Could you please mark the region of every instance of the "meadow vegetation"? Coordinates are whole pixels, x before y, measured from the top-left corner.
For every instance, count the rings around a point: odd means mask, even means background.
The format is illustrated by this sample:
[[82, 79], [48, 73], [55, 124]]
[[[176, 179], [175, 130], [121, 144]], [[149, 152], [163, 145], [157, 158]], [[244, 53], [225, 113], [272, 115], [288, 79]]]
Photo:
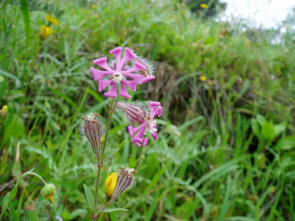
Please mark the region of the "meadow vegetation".
[[[114, 113], [107, 149], [120, 148], [105, 165], [102, 175], [101, 186], [109, 173], [122, 166], [135, 167], [138, 172], [136, 185], [117, 200], [112, 206], [127, 208], [130, 212], [115, 212], [103, 215], [102, 220], [229, 220], [235, 221], [270, 220], [295, 220], [294, 204], [295, 186], [295, 138], [294, 134], [295, 94], [295, 47], [292, 32], [287, 30], [278, 44], [272, 44], [268, 32], [243, 31], [239, 26], [202, 18], [202, 13], [192, 14], [189, 7], [179, 1], [123, 0], [89, 1], [9, 1], [5, 0], [0, 3], [1, 12], [0, 77], [0, 106], [8, 105], [8, 116], [0, 125], [0, 174], [1, 220], [54, 220], [56, 214], [66, 220], [88, 220], [92, 218], [82, 184], [87, 184], [94, 193], [96, 175], [95, 158], [89, 145], [79, 134], [79, 125], [84, 121], [80, 118], [90, 112], [96, 112], [104, 117], [108, 114], [106, 108], [107, 102], [99, 92], [89, 70], [94, 59], [101, 57], [117, 46], [127, 46], [154, 62], [156, 79], [134, 93], [134, 101], [142, 98], [161, 101], [164, 113], [158, 122], [159, 132], [158, 140], [141, 149], [132, 144], [120, 112]], [[38, 35], [41, 25], [48, 25], [46, 13], [58, 19], [59, 25], [50, 24], [54, 32], [44, 41], [40, 40]], [[46, 182], [56, 184], [53, 204], [39, 193], [44, 184], [33, 173], [39, 174]], [[102, 187], [99, 194], [106, 201]]]

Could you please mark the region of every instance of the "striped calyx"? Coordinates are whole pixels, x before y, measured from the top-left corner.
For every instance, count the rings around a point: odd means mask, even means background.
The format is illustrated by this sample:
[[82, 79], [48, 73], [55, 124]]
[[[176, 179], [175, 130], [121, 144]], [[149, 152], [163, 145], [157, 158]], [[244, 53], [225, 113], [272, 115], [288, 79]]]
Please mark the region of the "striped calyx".
[[137, 171], [133, 170], [135, 169], [129, 168], [127, 166], [126, 170], [124, 167], [121, 167], [117, 174], [117, 183], [112, 195], [113, 200], [114, 199], [118, 198], [121, 193], [130, 188], [135, 181], [135, 178]]
[[131, 123], [134, 124], [140, 124], [144, 122], [145, 122], [146, 114], [146, 112], [142, 107], [135, 105], [124, 102], [117, 102], [116, 104], [119, 109], [125, 112], [126, 116]]
[[100, 144], [102, 136], [102, 127], [100, 123], [97, 119], [98, 114], [95, 114], [91, 113], [87, 115], [87, 118], [83, 117], [82, 118], [84, 121], [84, 132], [86, 136], [92, 147], [93, 151], [95, 154], [99, 154], [100, 150]]

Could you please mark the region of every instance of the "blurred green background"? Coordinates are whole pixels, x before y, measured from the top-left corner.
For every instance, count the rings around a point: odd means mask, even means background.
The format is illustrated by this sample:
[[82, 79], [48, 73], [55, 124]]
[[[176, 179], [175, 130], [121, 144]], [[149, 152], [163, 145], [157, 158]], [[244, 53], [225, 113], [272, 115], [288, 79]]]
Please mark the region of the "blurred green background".
[[[213, 17], [227, 6], [217, 1], [186, 1], [135, 0], [75, 1], [2, 0], [0, 4], [1, 11], [0, 78], [0, 106], [8, 105], [8, 116], [0, 125], [0, 192], [1, 220], [54, 220], [57, 215], [64, 220], [91, 220], [91, 214], [83, 187], [86, 183], [94, 193], [96, 172], [95, 167], [96, 159], [89, 144], [80, 135], [78, 129], [82, 122], [81, 117], [90, 112], [96, 112], [107, 118], [107, 99], [97, 91], [97, 83], [93, 81], [90, 71], [92, 60], [109, 54], [110, 50], [118, 46], [126, 46], [133, 49], [138, 54], [154, 62], [156, 79], [140, 87], [133, 95], [133, 100], [158, 100], [162, 102], [164, 115], [158, 121], [159, 137], [157, 141], [150, 140], [146, 148], [138, 148], [132, 143], [127, 132], [127, 124], [119, 113], [114, 114], [107, 149], [120, 148], [104, 165], [100, 186], [101, 205], [105, 200], [103, 182], [108, 173], [115, 171], [122, 166], [134, 167], [138, 170], [137, 183], [131, 190], [123, 194], [112, 206], [126, 208], [130, 212], [116, 212], [104, 215], [100, 220], [231, 220], [235, 221], [270, 220], [295, 220], [294, 202], [295, 168], [295, 138], [294, 133], [295, 97], [295, 34], [293, 24], [295, 13], [286, 19], [287, 31], [280, 36], [280, 42], [272, 43], [278, 33], [277, 29], [268, 30], [249, 28], [244, 24], [239, 25], [216, 21]], [[53, 204], [39, 194], [44, 184], [35, 176], [20, 177], [32, 168], [47, 181], [56, 185]], [[54, 33], [42, 43], [37, 33], [42, 25], [52, 26]], [[46, 19], [46, 13], [58, 19], [59, 25], [50, 24]], [[206, 3], [208, 8], [199, 7], [201, 3]]]

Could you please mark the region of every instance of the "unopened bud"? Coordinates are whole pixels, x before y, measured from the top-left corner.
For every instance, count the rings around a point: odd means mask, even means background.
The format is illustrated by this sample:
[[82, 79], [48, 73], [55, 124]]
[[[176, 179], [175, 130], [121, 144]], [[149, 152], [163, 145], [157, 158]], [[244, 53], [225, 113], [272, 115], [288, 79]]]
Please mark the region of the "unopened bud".
[[55, 185], [53, 184], [47, 184], [42, 188], [41, 193], [41, 195], [45, 197], [51, 194], [51, 195], [55, 193], [56, 191]]
[[92, 147], [93, 151], [95, 154], [99, 154], [100, 152], [100, 144], [102, 137], [102, 126], [100, 122], [97, 119], [98, 114], [95, 114], [91, 113], [87, 115], [87, 118], [83, 117], [81, 118], [85, 121], [84, 124], [84, 131], [86, 136]]
[[125, 112], [126, 116], [131, 123], [134, 124], [140, 124], [144, 122], [146, 117], [146, 112], [141, 106], [129, 104], [125, 102], [117, 102], [116, 104], [118, 108], [124, 112]]

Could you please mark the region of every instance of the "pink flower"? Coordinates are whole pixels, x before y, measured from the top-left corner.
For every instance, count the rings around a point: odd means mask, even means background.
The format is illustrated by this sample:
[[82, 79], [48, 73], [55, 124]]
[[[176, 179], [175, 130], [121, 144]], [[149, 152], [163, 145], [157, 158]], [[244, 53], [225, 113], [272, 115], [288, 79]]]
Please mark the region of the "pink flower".
[[[110, 67], [107, 62], [107, 57], [103, 57], [95, 60], [92, 62], [105, 70], [94, 69], [96, 68], [91, 67], [90, 70], [92, 74], [95, 81], [98, 81], [98, 91], [100, 92], [107, 87], [111, 85], [109, 91], [103, 94], [107, 97], [117, 97], [117, 86], [119, 83], [121, 87], [118, 95], [128, 98], [132, 97], [128, 94], [127, 87], [136, 92], [136, 83], [142, 84], [155, 78], [154, 76], [140, 73], [149, 72], [148, 66], [139, 60], [136, 56], [129, 48], [125, 47], [125, 52], [123, 58], [121, 57], [122, 47], [118, 47], [110, 51], [110, 54], [113, 54], [115, 57], [115, 63]], [[128, 61], [133, 61], [133, 67], [128, 69], [126, 65]], [[101, 79], [105, 77], [107, 79]]]
[[161, 115], [162, 107], [160, 103], [161, 102], [149, 102], [149, 106], [150, 116], [146, 117], [143, 123], [139, 126], [135, 128], [132, 126], [128, 126], [128, 130], [131, 137], [132, 137], [131, 141], [136, 145], [141, 148], [141, 142], [143, 146], [146, 146], [148, 139], [147, 137], [143, 137], [145, 136], [148, 130], [151, 134], [154, 140], [157, 140], [157, 133], [156, 122], [153, 118], [157, 115], [159, 118]]

